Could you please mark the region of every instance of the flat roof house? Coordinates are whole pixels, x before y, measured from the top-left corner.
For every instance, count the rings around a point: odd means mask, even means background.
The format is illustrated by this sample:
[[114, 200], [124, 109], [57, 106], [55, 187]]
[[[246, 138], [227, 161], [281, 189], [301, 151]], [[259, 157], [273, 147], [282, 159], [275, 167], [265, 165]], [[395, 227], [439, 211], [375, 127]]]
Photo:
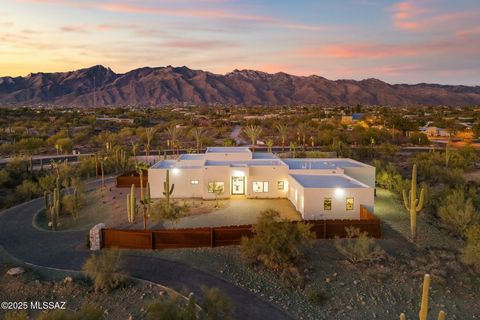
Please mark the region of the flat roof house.
[[148, 174], [152, 198], [163, 198], [164, 183], [167, 168], [170, 173], [170, 183], [175, 184], [173, 198], [199, 198], [208, 199], [237, 197], [254, 198], [288, 198], [305, 220], [322, 219], [359, 219], [361, 204], [373, 212], [375, 180], [375, 167], [350, 159], [280, 159], [272, 153], [252, 153], [248, 147], [209, 147], [204, 154], [182, 154], [175, 160], [162, 160], [150, 167]]

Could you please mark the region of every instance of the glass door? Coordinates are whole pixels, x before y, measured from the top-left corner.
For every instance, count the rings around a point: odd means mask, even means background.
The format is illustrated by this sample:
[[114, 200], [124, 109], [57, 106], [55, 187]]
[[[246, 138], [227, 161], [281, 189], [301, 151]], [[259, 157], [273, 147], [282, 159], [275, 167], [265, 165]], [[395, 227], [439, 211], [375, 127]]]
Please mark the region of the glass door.
[[245, 177], [232, 177], [232, 195], [244, 195], [245, 193]]

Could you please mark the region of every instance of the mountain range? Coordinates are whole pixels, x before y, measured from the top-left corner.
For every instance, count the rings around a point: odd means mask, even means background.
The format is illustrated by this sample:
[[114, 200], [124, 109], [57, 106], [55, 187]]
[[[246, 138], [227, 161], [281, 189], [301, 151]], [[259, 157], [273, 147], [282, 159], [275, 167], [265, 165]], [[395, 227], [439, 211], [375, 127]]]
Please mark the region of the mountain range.
[[69, 72], [47, 73], [34, 73], [24, 77], [0, 77], [0, 104], [4, 106], [33, 105], [50, 105], [88, 107], [112, 105], [124, 106], [128, 105], [153, 106], [180, 104], [200, 105], [205, 104], [252, 105], [283, 105], [316, 104], [329, 106], [344, 105], [386, 105], [399, 106], [422, 105], [480, 105], [480, 86], [473, 87], [458, 85], [418, 84], [414, 85], [402, 84], [389, 84], [378, 79], [354, 80], [331, 80], [318, 76], [295, 76], [281, 72], [273, 74], [251, 70], [235, 70], [224, 75], [181, 67], [146, 67], [119, 74], [106, 67], [100, 65]]

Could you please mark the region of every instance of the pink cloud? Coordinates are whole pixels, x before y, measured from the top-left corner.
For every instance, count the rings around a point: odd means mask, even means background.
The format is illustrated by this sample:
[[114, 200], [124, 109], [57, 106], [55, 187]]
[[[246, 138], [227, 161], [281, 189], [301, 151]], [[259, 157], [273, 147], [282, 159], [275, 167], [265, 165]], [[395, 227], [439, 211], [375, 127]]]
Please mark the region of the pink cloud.
[[369, 43], [350, 43], [330, 44], [314, 47], [303, 47], [293, 53], [298, 57], [323, 58], [346, 59], [380, 59], [436, 55], [454, 52], [471, 53], [480, 53], [480, 47], [476, 46], [470, 42], [459, 39], [453, 39], [448, 41], [401, 44]]
[[391, 9], [393, 22], [394, 26], [400, 29], [410, 31], [420, 31], [440, 26], [472, 16], [473, 16], [473, 12], [438, 13], [432, 8], [428, 8], [420, 4], [422, 1], [406, 0], [393, 5]]
[[468, 29], [464, 29], [456, 32], [456, 36], [460, 38], [470, 37], [471, 36], [480, 35], [480, 26], [476, 27], [475, 27]]
[[124, 3], [106, 3], [104, 4], [98, 4], [96, 7], [103, 10], [108, 11], [126, 13], [136, 13], [159, 14], [187, 17], [210, 18], [237, 19], [235, 20], [264, 21], [272, 21], [272, 18], [265, 16], [232, 13], [221, 10], [207, 10], [199, 9], [195, 10], [189, 9], [182, 9], [164, 8], [149, 6], [141, 6]]

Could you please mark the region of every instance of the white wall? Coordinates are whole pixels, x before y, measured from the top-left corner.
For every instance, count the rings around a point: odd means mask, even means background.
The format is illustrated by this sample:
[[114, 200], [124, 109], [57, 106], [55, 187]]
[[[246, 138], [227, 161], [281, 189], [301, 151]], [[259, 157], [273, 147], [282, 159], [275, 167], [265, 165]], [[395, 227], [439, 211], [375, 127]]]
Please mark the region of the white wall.
[[[284, 166], [259, 166], [255, 167], [251, 166], [250, 169], [250, 174], [247, 181], [248, 185], [246, 196], [250, 198], [284, 198], [287, 196], [288, 184], [288, 167]], [[258, 192], [253, 192], [253, 181], [264, 182], [268, 182], [268, 192], [256, 193]], [[285, 181], [285, 190], [278, 190], [278, 181]]]
[[[312, 219], [360, 219], [360, 205], [363, 205], [369, 208], [373, 208], [374, 200], [374, 188], [347, 188], [343, 189], [344, 193], [343, 195], [335, 195], [335, 189], [325, 188], [309, 188], [305, 190], [305, 210], [304, 208], [303, 218], [307, 220]], [[346, 197], [354, 197], [354, 210], [346, 210]], [[332, 210], [324, 211], [324, 198], [328, 198], [328, 197], [332, 199]]]
[[[169, 176], [170, 184], [175, 184], [172, 196], [174, 198], [186, 198], [203, 197], [202, 185], [204, 184], [201, 170], [197, 168], [182, 168], [175, 170], [169, 169]], [[164, 185], [163, 184], [166, 179], [166, 169], [149, 169], [148, 176], [148, 180], [150, 184], [151, 194], [151, 198], [163, 198]], [[199, 184], [191, 184], [192, 179], [193, 180], [199, 181]]]

